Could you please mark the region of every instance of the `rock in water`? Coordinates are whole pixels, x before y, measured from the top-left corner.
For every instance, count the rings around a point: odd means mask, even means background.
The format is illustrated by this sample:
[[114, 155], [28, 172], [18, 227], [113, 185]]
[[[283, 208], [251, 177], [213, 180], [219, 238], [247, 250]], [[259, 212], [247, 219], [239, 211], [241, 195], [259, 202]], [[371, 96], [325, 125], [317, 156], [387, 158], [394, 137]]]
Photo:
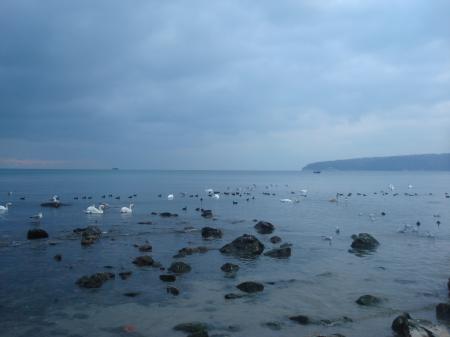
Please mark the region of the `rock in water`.
[[221, 266], [221, 270], [228, 273], [233, 272], [235, 272], [239, 270], [239, 265], [234, 264], [230, 263], [226, 263]]
[[264, 285], [258, 282], [247, 281], [247, 282], [240, 283], [240, 284], [236, 286], [239, 290], [244, 291], [242, 292], [253, 293], [260, 292], [264, 290]]
[[446, 303], [439, 303], [436, 307], [436, 315], [437, 319], [445, 321], [450, 322], [450, 305]]
[[223, 234], [221, 230], [219, 229], [214, 228], [210, 227], [205, 227], [201, 229], [201, 234], [203, 238], [221, 238]]
[[235, 255], [241, 257], [250, 257], [259, 255], [264, 251], [264, 246], [255, 236], [251, 235], [244, 234], [236, 239], [230, 243], [222, 247], [220, 250], [221, 253]]
[[258, 221], [260, 222], [256, 223], [254, 227], [259, 234], [271, 234], [274, 230], [275, 229], [274, 225], [269, 222], [263, 221]]
[[176, 276], [174, 275], [164, 274], [159, 276], [160, 280], [164, 282], [175, 282], [176, 280]]
[[374, 296], [370, 295], [363, 295], [356, 300], [356, 303], [363, 306], [371, 306], [376, 305], [380, 303], [380, 299]]
[[77, 228], [73, 230], [74, 233], [79, 234], [81, 233], [81, 244], [84, 245], [88, 245], [92, 244], [98, 240], [99, 240], [102, 233], [99, 227], [95, 226], [89, 226], [85, 228]]
[[201, 216], [205, 218], [212, 218], [213, 216], [213, 214], [211, 210], [202, 210]]
[[30, 240], [46, 238], [50, 237], [46, 231], [42, 229], [32, 229], [28, 231], [27, 235], [27, 239]]
[[352, 235], [353, 243], [352, 241], [351, 247], [358, 250], [372, 250], [376, 249], [379, 245], [379, 243], [374, 237], [367, 233], [360, 233], [357, 235]]
[[190, 322], [188, 323], [183, 323], [176, 325], [173, 329], [177, 331], [181, 331], [187, 333], [194, 334], [198, 333], [207, 332], [208, 328], [206, 324], [198, 322]]
[[292, 316], [288, 318], [291, 320], [297, 322], [297, 323], [302, 325], [306, 325], [311, 323], [311, 321], [309, 317], [304, 315], [295, 315], [297, 316]]
[[168, 270], [173, 273], [178, 274], [186, 273], [191, 271], [191, 267], [187, 263], [181, 262], [176, 262], [172, 263]]
[[274, 236], [270, 238], [270, 242], [274, 244], [280, 243], [283, 240], [278, 236]]
[[133, 265], [134, 264], [140, 267], [149, 266], [153, 266], [154, 262], [153, 258], [151, 256], [145, 255], [143, 256], [136, 257], [133, 261]]
[[397, 333], [401, 337], [444, 337], [448, 336], [448, 332], [446, 332], [446, 328], [440, 326], [434, 325], [428, 321], [416, 319], [412, 319], [408, 313], [405, 313], [395, 318], [391, 326], [392, 330]]
[[177, 296], [181, 293], [180, 292], [176, 287], [168, 286], [166, 289], [167, 293], [171, 294], [175, 296]]
[[84, 276], [77, 280], [76, 284], [80, 287], [85, 288], [99, 288], [108, 280], [115, 278], [115, 273], [103, 272], [102, 273], [98, 273], [88, 276]]
[[286, 247], [282, 248], [278, 248], [267, 251], [269, 252], [264, 253], [265, 256], [269, 256], [275, 258], [286, 258], [291, 256], [291, 248], [289, 247]]
[[151, 252], [152, 250], [152, 246], [149, 244], [145, 244], [138, 246], [139, 251], [142, 252]]

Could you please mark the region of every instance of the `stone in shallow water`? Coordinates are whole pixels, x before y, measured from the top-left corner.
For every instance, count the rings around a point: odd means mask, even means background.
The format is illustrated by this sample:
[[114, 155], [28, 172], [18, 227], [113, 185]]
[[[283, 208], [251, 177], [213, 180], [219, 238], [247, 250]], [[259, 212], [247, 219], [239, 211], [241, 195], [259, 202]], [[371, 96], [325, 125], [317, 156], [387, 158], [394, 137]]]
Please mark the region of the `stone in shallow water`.
[[195, 333], [207, 332], [208, 328], [206, 324], [199, 322], [189, 322], [187, 323], [182, 323], [177, 325], [173, 328], [174, 330], [192, 334]]
[[436, 307], [436, 315], [437, 319], [446, 321], [450, 322], [450, 304], [446, 303], [439, 303]]
[[226, 263], [221, 266], [221, 270], [228, 273], [233, 272], [239, 271], [240, 266], [232, 263]]
[[352, 242], [351, 246], [353, 249], [360, 250], [372, 250], [376, 249], [379, 245], [379, 242], [371, 235], [367, 233], [360, 233], [357, 235], [352, 235], [353, 242]]
[[28, 231], [27, 235], [27, 239], [30, 240], [48, 238], [49, 236], [48, 234], [45, 230], [41, 229], [32, 229]]
[[227, 254], [235, 255], [241, 257], [252, 257], [260, 255], [264, 251], [264, 246], [255, 236], [251, 235], [244, 234], [231, 242], [231, 243], [227, 244], [220, 249], [220, 253]]
[[379, 304], [381, 301], [380, 299], [372, 295], [363, 295], [356, 300], [356, 303], [363, 306], [371, 306]]
[[260, 222], [256, 223], [254, 227], [259, 234], [271, 234], [274, 230], [275, 228], [273, 224], [269, 222], [265, 221], [258, 221]]
[[172, 286], [168, 286], [166, 289], [167, 293], [174, 295], [174, 296], [178, 296], [180, 293], [180, 292], [177, 288]]
[[77, 280], [76, 284], [80, 287], [85, 288], [99, 288], [108, 280], [115, 278], [115, 273], [103, 272], [102, 273], [98, 273], [88, 276], [84, 276]]
[[267, 251], [264, 255], [267, 256], [275, 258], [286, 258], [291, 256], [291, 248], [289, 247], [286, 247], [282, 248], [278, 248]]
[[253, 293], [260, 292], [264, 290], [264, 285], [258, 282], [248, 281], [246, 282], [240, 283], [240, 284], [236, 286], [239, 290], [244, 291], [242, 292]]
[[122, 280], [125, 280], [129, 278], [130, 276], [131, 278], [132, 273], [131, 271], [128, 271], [124, 272], [119, 272], [119, 275]]
[[449, 336], [446, 328], [436, 325], [434, 325], [430, 322], [425, 320], [413, 319], [408, 313], [404, 313], [395, 318], [391, 326], [392, 330], [397, 333], [401, 337], [445, 337]]
[[140, 267], [147, 266], [152, 266], [154, 263], [153, 257], [146, 255], [137, 257], [133, 260], [133, 264], [134, 264]]
[[201, 234], [203, 238], [221, 238], [223, 234], [222, 230], [210, 227], [205, 227], [201, 229]]
[[311, 323], [311, 321], [309, 317], [305, 315], [295, 315], [297, 316], [293, 316], [289, 317], [290, 320], [302, 325], [306, 325]]
[[175, 282], [176, 280], [176, 276], [174, 275], [164, 274], [159, 276], [160, 280], [164, 282]]
[[282, 241], [282, 239], [278, 236], [274, 236], [270, 238], [270, 242], [274, 244], [276, 244]]
[[191, 267], [187, 263], [181, 262], [175, 262], [171, 264], [171, 265], [168, 269], [169, 271], [177, 274], [186, 273], [191, 271]]

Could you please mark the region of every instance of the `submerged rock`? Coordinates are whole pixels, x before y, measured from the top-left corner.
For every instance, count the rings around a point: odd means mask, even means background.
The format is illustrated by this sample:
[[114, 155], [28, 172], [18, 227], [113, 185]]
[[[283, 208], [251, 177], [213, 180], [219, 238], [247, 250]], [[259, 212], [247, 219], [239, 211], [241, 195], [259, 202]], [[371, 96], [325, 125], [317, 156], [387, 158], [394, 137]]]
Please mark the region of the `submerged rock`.
[[267, 256], [275, 258], [286, 258], [291, 256], [291, 248], [289, 247], [286, 247], [282, 248], [278, 248], [267, 251], [264, 255]]
[[239, 265], [234, 264], [230, 263], [226, 263], [221, 266], [221, 270], [228, 273], [235, 272], [239, 270]]
[[77, 228], [72, 231], [77, 234], [81, 234], [81, 244], [84, 245], [88, 245], [92, 244], [98, 240], [100, 239], [102, 233], [99, 227], [97, 226], [89, 226], [85, 228]]
[[297, 316], [293, 316], [289, 317], [290, 320], [302, 325], [306, 325], [311, 323], [311, 321], [309, 317], [305, 315], [295, 315]]
[[102, 273], [98, 273], [88, 276], [84, 276], [77, 280], [76, 284], [80, 287], [87, 288], [99, 288], [108, 280], [115, 278], [115, 274], [114, 273], [104, 272], [100, 272]]
[[258, 221], [260, 222], [256, 223], [254, 227], [259, 234], [271, 234], [274, 230], [275, 229], [274, 225], [269, 222], [263, 221]]
[[181, 293], [180, 292], [177, 288], [172, 286], [168, 286], [166, 289], [166, 292], [175, 296], [177, 296]]
[[381, 301], [380, 299], [372, 295], [363, 295], [356, 300], [356, 303], [363, 306], [371, 306], [379, 304]]
[[30, 240], [48, 238], [49, 236], [48, 234], [45, 230], [41, 229], [32, 229], [28, 231], [27, 235], [27, 239]]
[[351, 246], [353, 249], [360, 250], [372, 250], [376, 249], [379, 245], [379, 242], [371, 235], [367, 233], [360, 233], [357, 235], [352, 235], [353, 242], [352, 242]]
[[270, 242], [274, 244], [280, 243], [283, 240], [278, 236], [274, 236], [270, 238]]
[[178, 217], [178, 214], [169, 212], [163, 212], [159, 213], [160, 216], [164, 218], [171, 217]]
[[128, 271], [124, 272], [120, 272], [118, 273], [121, 279], [124, 280], [129, 279], [127, 278], [131, 277], [132, 273], [131, 271]]
[[54, 260], [58, 262], [60, 262], [62, 259], [62, 255], [61, 254], [57, 254], [54, 256]]
[[182, 323], [177, 325], [173, 328], [174, 330], [192, 334], [197, 333], [207, 332], [208, 328], [206, 324], [199, 322], [190, 322], [188, 323]]
[[391, 326], [392, 330], [397, 333], [401, 337], [444, 337], [449, 335], [446, 328], [440, 326], [434, 325], [430, 322], [425, 320], [413, 319], [411, 317], [408, 313], [403, 313], [403, 314], [395, 318]]
[[189, 264], [182, 262], [175, 262], [171, 264], [171, 265], [168, 269], [169, 271], [174, 273], [177, 274], [186, 273], [191, 271], [191, 267]]
[[145, 244], [138, 246], [139, 251], [142, 252], [151, 252], [152, 250], [152, 246], [149, 244]]
[[184, 257], [188, 255], [191, 255], [195, 253], [206, 253], [208, 250], [208, 248], [203, 246], [199, 246], [197, 247], [186, 247], [179, 250], [177, 255], [173, 256], [176, 258], [179, 258]]
[[260, 292], [264, 290], [264, 285], [258, 282], [249, 281], [241, 283], [235, 287], [244, 292], [249, 293], [253, 293]]
[[201, 234], [203, 238], [221, 238], [223, 234], [222, 230], [210, 227], [205, 227], [201, 229]]
[[176, 276], [174, 275], [164, 274], [159, 276], [160, 280], [164, 282], [175, 282], [176, 280]]
[[133, 265], [134, 264], [140, 267], [149, 266], [153, 266], [155, 262], [151, 256], [147, 255], [143, 255], [143, 256], [136, 257], [133, 261]]
[[450, 304], [446, 303], [439, 303], [436, 307], [436, 315], [437, 319], [446, 321], [450, 322]]
[[255, 236], [251, 235], [244, 234], [231, 242], [231, 243], [227, 244], [220, 249], [220, 252], [224, 254], [229, 254], [238, 256], [243, 257], [250, 257], [259, 255], [264, 251], [264, 246]]
[[237, 294], [233, 293], [229, 293], [223, 296], [225, 297], [223, 298], [228, 299], [236, 299], [241, 298], [247, 295], [243, 294]]
[[137, 291], [136, 291], [134, 292], [127, 292], [123, 294], [124, 296], [131, 297], [136, 297], [140, 295], [142, 293]]
[[201, 212], [202, 210], [201, 216], [205, 218], [212, 218], [213, 216], [213, 214], [211, 210], [203, 210], [202, 208]]

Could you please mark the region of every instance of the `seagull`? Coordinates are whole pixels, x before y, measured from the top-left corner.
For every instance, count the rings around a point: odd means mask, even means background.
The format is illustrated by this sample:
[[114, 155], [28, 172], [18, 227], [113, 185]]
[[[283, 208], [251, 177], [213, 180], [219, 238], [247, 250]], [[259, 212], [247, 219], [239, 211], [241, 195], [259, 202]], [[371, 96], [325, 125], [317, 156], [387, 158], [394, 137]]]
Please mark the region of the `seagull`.
[[333, 238], [332, 236], [321, 236], [322, 240], [327, 241], [329, 241], [330, 246], [331, 245]]
[[174, 199], [174, 195], [173, 194], [169, 194], [167, 197], [168, 200], [173, 200]]
[[285, 203], [291, 203], [294, 202], [290, 199], [280, 199], [280, 202]]
[[216, 194], [213, 195], [213, 198], [217, 200], [220, 198], [220, 195], [216, 193]]
[[120, 211], [122, 213], [132, 213], [132, 209], [134, 205], [132, 202], [129, 206], [130, 207], [122, 207]]
[[212, 196], [214, 194], [214, 190], [210, 188], [206, 189], [205, 188], [205, 192], [210, 196]]
[[5, 204], [5, 206], [0, 205], [0, 212], [4, 212], [8, 211], [10, 205], [11, 207], [12, 203], [9, 202]]
[[39, 220], [43, 218], [43, 214], [44, 213], [40, 212], [36, 214], [30, 217], [30, 218], [35, 220]]
[[105, 208], [103, 207], [105, 206], [101, 205], [97, 208], [96, 206], [95, 208], [95, 204], [90, 206], [85, 210], [86, 215], [87, 214], [102, 214], [104, 213], [103, 209]]

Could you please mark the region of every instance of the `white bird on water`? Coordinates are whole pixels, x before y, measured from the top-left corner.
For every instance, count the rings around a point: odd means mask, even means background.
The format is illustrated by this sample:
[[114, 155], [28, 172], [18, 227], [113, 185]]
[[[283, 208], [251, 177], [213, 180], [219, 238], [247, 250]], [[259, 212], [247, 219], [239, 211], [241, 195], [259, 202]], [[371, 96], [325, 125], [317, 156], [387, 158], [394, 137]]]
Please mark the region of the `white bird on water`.
[[0, 212], [4, 212], [8, 211], [10, 205], [11, 207], [12, 203], [9, 202], [5, 204], [5, 206], [0, 205]]
[[306, 189], [302, 189], [301, 191], [300, 189], [300, 194], [305, 197], [307, 196], [307, 194], [308, 190]]
[[36, 214], [30, 217], [30, 218], [35, 220], [39, 220], [43, 218], [43, 214], [44, 213], [40, 212]]
[[174, 199], [174, 195], [173, 194], [169, 194], [167, 197], [168, 200], [173, 200]]
[[101, 205], [97, 208], [94, 203], [94, 205], [89, 206], [85, 211], [86, 214], [103, 214], [104, 212], [103, 210], [105, 206]]
[[220, 195], [216, 193], [216, 194], [213, 195], [213, 198], [217, 200], [220, 199]]
[[389, 184], [389, 188], [391, 191], [395, 190], [395, 188], [393, 184]]
[[290, 199], [280, 199], [280, 202], [285, 203], [291, 203], [294, 202]]
[[122, 207], [120, 211], [122, 213], [132, 213], [132, 209], [134, 206], [135, 205], [131, 203], [129, 206], [130, 207]]

